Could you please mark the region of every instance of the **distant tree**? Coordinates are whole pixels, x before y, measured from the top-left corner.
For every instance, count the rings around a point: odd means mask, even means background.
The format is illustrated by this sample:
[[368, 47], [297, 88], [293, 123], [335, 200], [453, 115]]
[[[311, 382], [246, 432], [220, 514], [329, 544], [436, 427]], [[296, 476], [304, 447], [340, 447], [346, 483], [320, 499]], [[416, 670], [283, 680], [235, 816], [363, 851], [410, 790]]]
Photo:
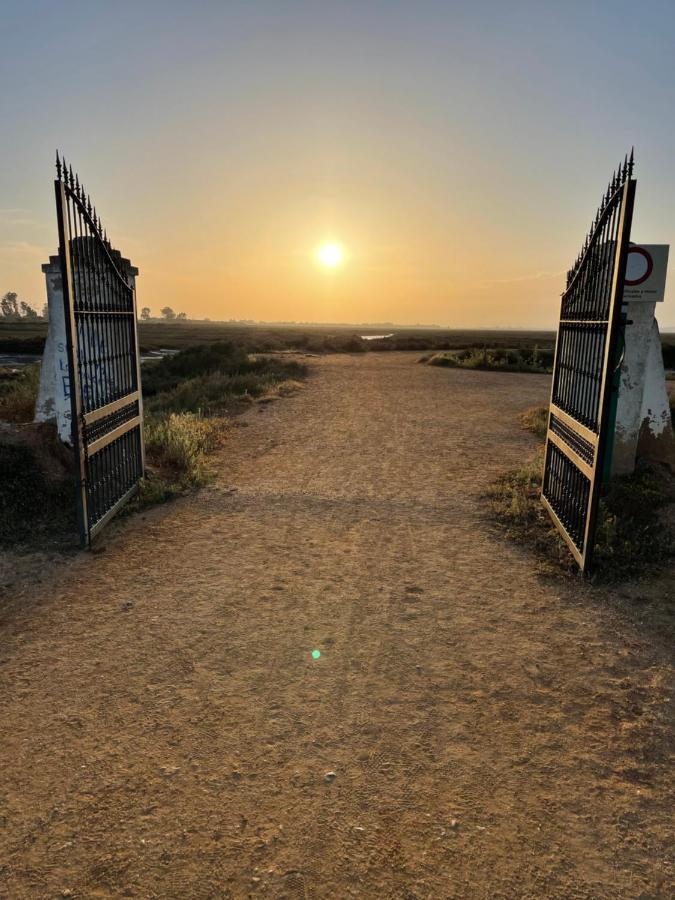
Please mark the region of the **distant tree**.
[[46, 302], [43, 306], [42, 311], [42, 317], [46, 322], [49, 318], [49, 308], [47, 303]]
[[11, 318], [20, 316], [19, 315], [18, 295], [14, 292], [7, 292], [0, 301], [0, 309], [4, 317]]
[[181, 312], [176, 315], [177, 320], [183, 320], [181, 321], [187, 320], [187, 315], [185, 312]]
[[20, 302], [21, 313], [23, 317], [28, 318], [38, 318], [38, 314], [37, 311], [24, 301]]
[[151, 311], [149, 307], [143, 307], [141, 311], [140, 317], [142, 320], [146, 320], [150, 319], [151, 315]]
[[176, 319], [176, 315], [173, 309], [167, 306], [161, 309], [161, 314], [164, 319], [168, 321], [172, 321]]

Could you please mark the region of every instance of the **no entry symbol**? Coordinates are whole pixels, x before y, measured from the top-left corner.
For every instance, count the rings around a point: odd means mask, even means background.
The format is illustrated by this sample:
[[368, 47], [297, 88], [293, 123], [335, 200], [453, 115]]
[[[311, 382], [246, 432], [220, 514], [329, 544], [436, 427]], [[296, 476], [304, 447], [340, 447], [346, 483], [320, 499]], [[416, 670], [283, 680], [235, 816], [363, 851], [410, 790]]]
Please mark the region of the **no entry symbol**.
[[645, 248], [637, 246], [630, 246], [628, 250], [625, 281], [625, 285], [634, 286], [639, 285], [646, 281], [652, 273], [654, 265], [652, 256]]

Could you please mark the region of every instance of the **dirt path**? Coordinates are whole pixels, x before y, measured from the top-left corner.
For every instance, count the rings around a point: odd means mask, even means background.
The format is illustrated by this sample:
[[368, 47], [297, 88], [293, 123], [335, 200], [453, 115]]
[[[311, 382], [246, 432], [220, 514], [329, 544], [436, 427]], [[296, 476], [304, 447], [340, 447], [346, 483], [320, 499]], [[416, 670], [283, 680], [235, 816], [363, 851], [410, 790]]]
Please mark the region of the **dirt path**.
[[519, 411], [547, 398], [547, 378], [436, 369], [415, 364], [416, 355], [385, 353], [321, 359], [302, 393], [251, 412], [222, 455], [222, 479], [199, 495], [112, 528], [101, 554], [81, 554], [36, 585], [14, 588], [1, 609], [0, 896], [10, 898], [74, 897], [201, 898], [651, 898], [672, 896], [672, 769], [668, 765], [672, 664], [663, 642], [622, 616], [605, 592], [538, 578], [526, 554], [490, 533], [479, 498], [491, 477], [531, 452], [534, 440], [514, 426]]

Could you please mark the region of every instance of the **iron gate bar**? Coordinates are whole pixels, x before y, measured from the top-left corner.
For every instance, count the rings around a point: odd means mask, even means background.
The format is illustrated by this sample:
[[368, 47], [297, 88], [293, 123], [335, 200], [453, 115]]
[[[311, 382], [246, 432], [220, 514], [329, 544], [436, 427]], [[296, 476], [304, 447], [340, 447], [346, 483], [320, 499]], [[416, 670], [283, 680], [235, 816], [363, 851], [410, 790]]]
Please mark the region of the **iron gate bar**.
[[552, 431], [549, 436], [549, 440], [558, 447], [558, 449], [567, 454], [588, 479], [592, 481], [593, 475], [593, 467], [585, 460], [558, 435]]
[[577, 422], [563, 410], [559, 408], [554, 404], [551, 404], [550, 409], [551, 413], [570, 426], [589, 442], [596, 446], [598, 441], [598, 435], [583, 425]]
[[563, 294], [556, 344], [547, 433], [542, 494], [543, 503], [582, 570], [589, 570], [592, 565], [600, 490], [604, 471], [611, 455], [610, 413], [617, 345], [621, 332], [621, 307], [636, 183], [632, 178], [633, 152], [614, 175], [603, 197], [592, 226], [573, 268], [568, 272], [566, 289]]
[[121, 255], [112, 248], [95, 210], [79, 181], [57, 155], [57, 178], [55, 186], [67, 335], [73, 446], [78, 460], [78, 516], [82, 544], [88, 544], [138, 489], [138, 483], [144, 472], [144, 452], [142, 434], [142, 403], [135, 292], [121, 270]]
[[55, 184], [58, 236], [59, 234], [59, 253], [62, 278], [62, 287], [65, 310], [66, 339], [68, 347], [69, 389], [71, 412], [71, 441], [77, 457], [78, 493], [78, 525], [82, 541], [87, 531], [86, 462], [83, 454], [76, 451], [82, 444], [81, 431], [81, 396], [79, 372], [79, 366], [74, 363], [72, 350], [75, 346], [77, 331], [73, 302], [74, 292], [71, 256], [69, 251], [71, 236], [65, 185], [61, 180], [59, 162], [57, 153], [57, 169], [59, 176]]
[[135, 392], [110, 403], [105, 406], [88, 413], [84, 414], [85, 423], [88, 425], [107, 415], [112, 413], [129, 403], [139, 399], [140, 395], [138, 391]]

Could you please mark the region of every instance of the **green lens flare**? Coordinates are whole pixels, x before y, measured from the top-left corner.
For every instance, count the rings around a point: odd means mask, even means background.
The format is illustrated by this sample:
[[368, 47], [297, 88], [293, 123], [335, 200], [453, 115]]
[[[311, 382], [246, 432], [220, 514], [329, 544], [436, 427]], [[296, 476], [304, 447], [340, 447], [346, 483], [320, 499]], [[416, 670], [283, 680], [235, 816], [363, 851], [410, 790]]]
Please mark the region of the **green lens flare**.
[[312, 658], [316, 660], [320, 658], [321, 654], [321, 652], [317, 649], [316, 649], [312, 651]]

